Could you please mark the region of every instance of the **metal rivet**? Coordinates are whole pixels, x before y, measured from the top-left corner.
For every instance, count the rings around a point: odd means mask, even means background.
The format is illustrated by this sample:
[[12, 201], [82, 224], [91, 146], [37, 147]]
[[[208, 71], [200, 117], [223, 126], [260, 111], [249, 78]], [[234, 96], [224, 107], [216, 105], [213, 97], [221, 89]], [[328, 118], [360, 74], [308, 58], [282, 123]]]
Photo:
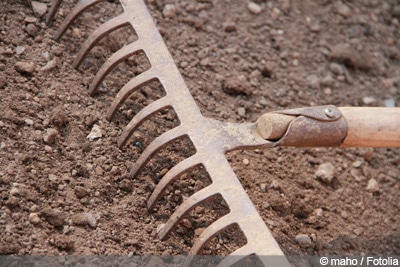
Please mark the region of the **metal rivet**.
[[333, 110], [330, 108], [326, 108], [324, 111], [326, 116], [330, 118], [334, 117], [334, 115], [335, 115]]

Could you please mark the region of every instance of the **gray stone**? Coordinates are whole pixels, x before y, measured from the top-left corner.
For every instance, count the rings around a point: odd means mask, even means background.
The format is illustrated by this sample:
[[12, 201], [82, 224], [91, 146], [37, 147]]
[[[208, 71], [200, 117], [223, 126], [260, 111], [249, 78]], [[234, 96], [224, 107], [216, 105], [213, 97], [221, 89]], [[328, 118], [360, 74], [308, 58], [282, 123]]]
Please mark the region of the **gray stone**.
[[36, 16], [41, 17], [47, 12], [47, 5], [44, 3], [39, 2], [35, 1], [32, 1], [31, 3], [33, 11], [34, 12]]
[[322, 181], [326, 183], [330, 183], [333, 179], [334, 178], [335, 170], [334, 166], [330, 163], [325, 163], [321, 164], [315, 174], [316, 177]]
[[333, 62], [331, 64], [330, 62], [329, 68], [331, 71], [333, 73], [337, 75], [343, 75], [344, 73], [342, 66], [340, 64]]
[[300, 234], [295, 237], [296, 242], [302, 247], [306, 248], [312, 246], [312, 241], [310, 237], [308, 235], [304, 234]]

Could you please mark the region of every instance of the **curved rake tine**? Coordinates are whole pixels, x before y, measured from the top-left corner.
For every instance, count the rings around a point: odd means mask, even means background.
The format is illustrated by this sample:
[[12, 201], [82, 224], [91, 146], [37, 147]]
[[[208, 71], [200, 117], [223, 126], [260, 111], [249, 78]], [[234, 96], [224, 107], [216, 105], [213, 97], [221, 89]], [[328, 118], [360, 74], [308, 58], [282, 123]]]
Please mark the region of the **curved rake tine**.
[[62, 1], [63, 0], [53, 0], [52, 3], [51, 7], [49, 11], [49, 13], [46, 19], [46, 23], [49, 27], [52, 24], [54, 17]]
[[96, 74], [96, 75], [89, 87], [89, 94], [92, 95], [96, 92], [99, 86], [106, 76], [112, 71], [114, 67], [122, 61], [128, 58], [134, 54], [140, 52], [138, 51], [143, 51], [143, 44], [139, 40], [136, 41], [127, 45], [123, 47], [108, 58]]
[[85, 11], [89, 8], [104, 0], [80, 0], [74, 8], [68, 15], [63, 22], [61, 26], [53, 38], [57, 41], [61, 38], [67, 29], [79, 15]]
[[172, 215], [165, 225], [160, 231], [159, 236], [163, 241], [170, 232], [179, 222], [182, 218], [196, 206], [207, 200], [211, 199], [219, 195], [218, 188], [212, 184], [207, 187], [197, 192], [184, 201]]
[[123, 86], [114, 99], [107, 113], [107, 119], [110, 120], [114, 117], [117, 111], [121, 106], [130, 96], [133, 93], [138, 89], [143, 86], [155, 80], [156, 80], [155, 74], [153, 70], [149, 70], [145, 72], [144, 72], [133, 78], [126, 84]]
[[154, 206], [156, 202], [162, 195], [168, 186], [182, 174], [189, 171], [194, 168], [198, 165], [201, 164], [201, 157], [195, 154], [179, 163], [169, 170], [163, 177], [157, 185], [155, 189], [153, 191], [148, 201], [148, 209], [152, 209]]
[[78, 68], [86, 56], [90, 51], [98, 42], [102, 38], [106, 35], [113, 31], [123, 27], [129, 25], [129, 21], [124, 13], [117, 16], [106, 22], [99, 27], [94, 30], [82, 45], [72, 64], [74, 68]]
[[235, 224], [235, 219], [232, 213], [229, 213], [214, 222], [210, 225], [203, 231], [195, 242], [189, 253], [189, 255], [198, 255], [202, 252], [203, 248], [209, 240], [223, 231], [223, 230], [232, 225]]
[[132, 177], [136, 176], [149, 160], [154, 155], [162, 148], [177, 139], [187, 134], [180, 125], [166, 132], [158, 137], [149, 144], [149, 145], [143, 152], [139, 158], [134, 165], [132, 169], [130, 174]]
[[163, 110], [169, 108], [167, 99], [166, 98], [162, 98], [150, 104], [144, 108], [142, 109], [136, 114], [125, 128], [121, 136], [119, 137], [118, 142], [118, 147], [121, 148], [124, 146], [135, 130], [142, 124], [144, 120], [155, 113]]

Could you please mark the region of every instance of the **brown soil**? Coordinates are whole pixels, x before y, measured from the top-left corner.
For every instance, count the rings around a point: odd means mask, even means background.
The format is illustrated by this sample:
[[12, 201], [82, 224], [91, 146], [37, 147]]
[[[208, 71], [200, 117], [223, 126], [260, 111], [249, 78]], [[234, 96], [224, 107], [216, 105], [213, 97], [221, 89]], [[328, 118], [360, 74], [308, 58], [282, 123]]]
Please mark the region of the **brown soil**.
[[[187, 254], [196, 236], [208, 225], [227, 211], [221, 198], [196, 208], [165, 242], [158, 239], [157, 230], [169, 217], [185, 196], [192, 194], [209, 183], [208, 174], [200, 168], [184, 175], [170, 187], [153, 212], [147, 210], [146, 203], [155, 185], [168, 169], [195, 152], [186, 139], [170, 145], [152, 160], [141, 174], [133, 180], [129, 174], [130, 168], [142, 151], [154, 138], [178, 123], [172, 110], [163, 112], [141, 126], [128, 145], [119, 151], [116, 142], [124, 127], [136, 112], [164, 93], [155, 84], [144, 88], [126, 103], [112, 122], [105, 120], [106, 111], [117, 91], [133, 76], [145, 70], [148, 66], [143, 56], [128, 59], [109, 75], [95, 97], [88, 96], [87, 86], [105, 59], [127, 42], [135, 40], [134, 33], [128, 29], [122, 29], [104, 38], [76, 71], [70, 64], [83, 41], [94, 28], [121, 10], [117, 1], [106, 2], [92, 8], [80, 18], [58, 43], [51, 38], [76, 1], [64, 0], [53, 25], [49, 27], [35, 15], [27, 1], [3, 0], [0, 4], [0, 170], [0, 254], [170, 255]], [[323, 0], [289, 1], [279, 0], [257, 1], [263, 10], [258, 15], [249, 11], [246, 1], [180, 0], [148, 0], [147, 4], [172, 55], [202, 113], [207, 117], [234, 122], [254, 121], [267, 111], [325, 104], [341, 106], [382, 106], [400, 103], [400, 2], [393, 0], [342, 1]], [[232, 152], [227, 155], [232, 167], [286, 255], [364, 254], [399, 255], [400, 251], [400, 169], [400, 149], [275, 148]], [[228, 254], [244, 243], [238, 229], [232, 228], [220, 235], [206, 247], [204, 254]], [[316, 179], [315, 174], [322, 163], [331, 163], [334, 167], [334, 178], [329, 184]], [[103, 132], [103, 137], [90, 141], [86, 137], [97, 124]], [[295, 239], [301, 233], [311, 238], [311, 243], [301, 246]], [[172, 5], [173, 15], [162, 12], [167, 3]], [[47, 70], [42, 68], [53, 59], [55, 64]], [[367, 188], [373, 178], [378, 184]]]

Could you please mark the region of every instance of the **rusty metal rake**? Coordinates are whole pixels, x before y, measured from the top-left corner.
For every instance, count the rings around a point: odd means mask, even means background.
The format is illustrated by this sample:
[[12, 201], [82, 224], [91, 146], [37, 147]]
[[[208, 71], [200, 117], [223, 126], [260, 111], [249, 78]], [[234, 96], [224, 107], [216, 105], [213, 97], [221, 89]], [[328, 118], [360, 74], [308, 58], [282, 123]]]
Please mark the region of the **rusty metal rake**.
[[[122, 48], [107, 59], [94, 78], [89, 87], [89, 93], [93, 95], [107, 75], [122, 61], [140, 52], [144, 53], [150, 63], [150, 68], [132, 79], [121, 88], [112, 103], [107, 113], [107, 117], [110, 121], [121, 106], [136, 90], [153, 81], [158, 81], [166, 92], [165, 96], [148, 105], [136, 114], [126, 127], [118, 141], [118, 147], [123, 147], [138, 127], [147, 119], [154, 114], [165, 109], [173, 108], [181, 124], [156, 138], [143, 152], [132, 168], [131, 175], [136, 176], [159, 150], [177, 139], [189, 137], [197, 152], [170, 169], [156, 186], [148, 202], [148, 208], [152, 209], [167, 188], [172, 183], [182, 174], [200, 165], [204, 166], [212, 181], [210, 185], [193, 194], [179, 206], [159, 233], [160, 239], [165, 239], [174, 227], [196, 206], [215, 197], [222, 197], [229, 208], [229, 213], [215, 221], [202, 232], [189, 252], [190, 255], [198, 255], [209, 240], [230, 226], [237, 225], [242, 231], [248, 243], [231, 253], [239, 257], [226, 257], [220, 264], [231, 265], [250, 255], [284, 255], [282, 251], [245, 191], [225, 157], [226, 152], [238, 149], [250, 149], [262, 146], [271, 147], [279, 145], [298, 146], [366, 146], [382, 131], [368, 132], [368, 141], [359, 131], [359, 124], [349, 128], [361, 115], [368, 115], [371, 120], [382, 121], [382, 116], [388, 118], [395, 115], [395, 123], [383, 120], [390, 138], [387, 142], [375, 143], [371, 146], [400, 146], [400, 138], [397, 130], [400, 124], [399, 111], [375, 110], [358, 109], [355, 113], [354, 108], [337, 108], [333, 106], [326, 106], [282, 111], [263, 115], [257, 123], [227, 123], [204, 117], [197, 106], [172, 58], [145, 5], [143, 0], [119, 0], [123, 8], [123, 13], [109, 20], [93, 31], [82, 46], [73, 63], [74, 68], [78, 68], [86, 56], [102, 37], [117, 29], [129, 25], [134, 29], [138, 37], [136, 41]], [[103, 1], [100, 0], [80, 0], [65, 19], [54, 38], [58, 41], [76, 18], [88, 8]], [[47, 19], [48, 25], [52, 21], [62, 0], [54, 0]], [[279, 266], [289, 266], [289, 262], [282, 256]], [[264, 264], [269, 264], [265, 258], [261, 258]]]
[[[212, 184], [197, 192], [187, 199], [181, 205], [170, 218], [159, 234], [161, 239], [165, 239], [170, 232], [186, 214], [196, 206], [207, 200], [220, 196], [224, 199], [231, 211], [213, 223], [202, 233], [194, 244], [189, 254], [193, 255], [200, 254], [205, 244], [212, 238], [228, 227], [235, 224], [239, 226], [247, 240], [247, 244], [231, 254], [243, 257], [227, 257], [222, 264], [231, 264], [250, 254], [263, 255], [283, 255], [283, 253], [251, 201], [229, 164], [225, 156], [226, 151], [270, 143], [261, 138], [246, 138], [245, 132], [256, 131], [254, 124], [237, 124], [221, 122], [202, 116], [149, 13], [142, 0], [120, 0], [124, 12], [116, 17], [108, 21], [92, 32], [80, 49], [73, 63], [74, 68], [78, 68], [84, 58], [102, 37], [111, 32], [126, 25], [131, 25], [136, 32], [138, 40], [124, 47], [112, 55], [99, 70], [89, 87], [90, 95], [94, 94], [107, 74], [120, 62], [139, 52], [144, 52], [150, 63], [151, 68], [130, 80], [118, 93], [107, 112], [107, 118], [111, 120], [125, 100], [140, 87], [153, 81], [158, 80], [166, 92], [165, 96], [150, 104], [137, 113], [124, 130], [118, 141], [120, 149], [140, 125], [153, 114], [167, 108], [173, 108], [181, 124], [163, 134], [154, 140], [143, 152], [131, 171], [132, 176], [137, 175], [150, 159], [162, 148], [174, 140], [185, 136], [190, 138], [196, 150], [195, 154], [179, 163], [167, 172], [155, 188], [148, 202], [148, 208], [151, 209], [169, 185], [183, 173], [202, 164], [211, 178]], [[80, 14], [102, 0], [81, 0], [65, 19], [54, 38], [58, 41], [67, 29]], [[58, 0], [53, 3], [46, 21], [50, 24], [61, 2]]]

